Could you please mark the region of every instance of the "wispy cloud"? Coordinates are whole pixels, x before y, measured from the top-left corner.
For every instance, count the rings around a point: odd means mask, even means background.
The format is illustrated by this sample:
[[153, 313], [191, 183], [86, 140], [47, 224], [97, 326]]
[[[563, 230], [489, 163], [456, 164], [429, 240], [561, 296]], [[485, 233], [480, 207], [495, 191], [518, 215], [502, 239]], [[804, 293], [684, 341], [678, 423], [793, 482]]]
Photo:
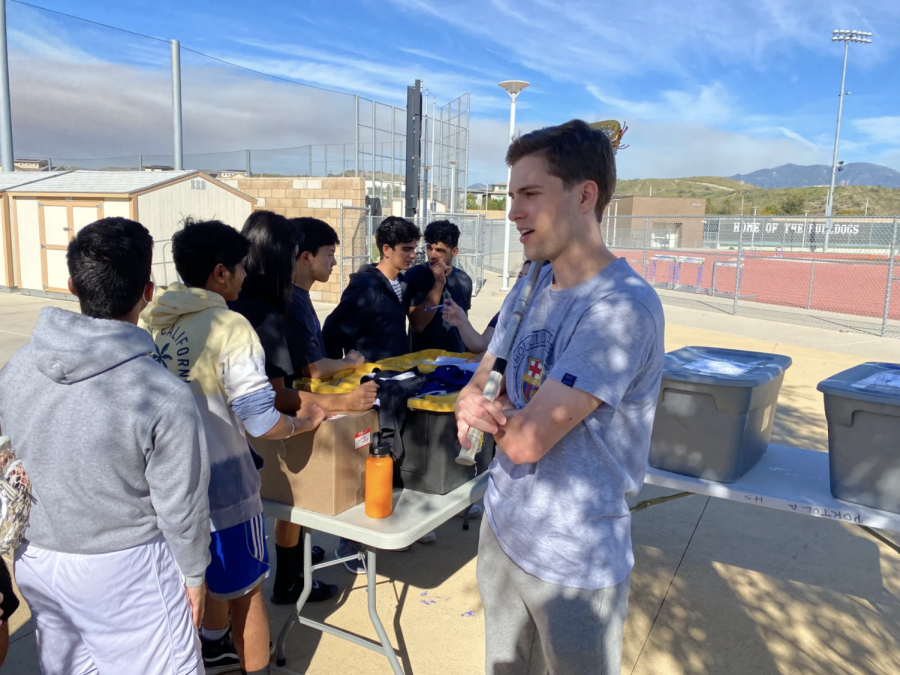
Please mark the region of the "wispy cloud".
[[900, 116], [881, 116], [883, 117], [866, 118], [853, 121], [853, 127], [867, 137], [870, 142], [887, 144], [892, 145], [900, 145]]
[[732, 117], [734, 110], [730, 93], [721, 83], [716, 82], [700, 87], [694, 91], [670, 90], [659, 92], [659, 99], [652, 101], [632, 101], [608, 95], [596, 85], [588, 85], [587, 89], [590, 94], [608, 107], [611, 113], [651, 120], [687, 121], [712, 123], [724, 121]]
[[781, 132], [787, 137], [802, 143], [808, 147], [815, 150], [820, 150], [820, 146], [813, 142], [805, 138], [801, 135], [783, 126], [779, 126], [778, 129]]

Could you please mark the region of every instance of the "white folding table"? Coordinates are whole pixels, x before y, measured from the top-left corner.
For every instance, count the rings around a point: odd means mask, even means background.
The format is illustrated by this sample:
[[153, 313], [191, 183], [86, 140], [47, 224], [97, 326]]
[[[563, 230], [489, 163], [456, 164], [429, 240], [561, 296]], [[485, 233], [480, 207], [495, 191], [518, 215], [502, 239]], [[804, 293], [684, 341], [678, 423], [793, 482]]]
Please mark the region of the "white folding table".
[[[488, 474], [484, 473], [444, 496], [399, 489], [394, 490], [392, 516], [382, 519], [367, 518], [363, 503], [335, 516], [329, 516], [263, 499], [264, 512], [268, 516], [304, 526], [303, 548], [304, 587], [294, 612], [285, 623], [279, 635], [276, 646], [277, 665], [285, 666], [285, 642], [290, 629], [295, 621], [385, 655], [395, 675], [404, 675], [398, 659], [377, 613], [376, 602], [376, 568], [377, 550], [398, 550], [410, 546], [425, 534], [435, 529], [483, 497], [487, 486]], [[366, 565], [369, 616], [380, 642], [369, 640], [332, 626], [300, 616], [312, 588], [312, 573], [317, 570], [355, 559], [362, 559]], [[313, 565], [311, 561], [312, 541], [312, 529], [361, 543], [368, 548], [366, 552]]]
[[899, 552], [900, 547], [869, 529], [874, 528], [900, 533], [900, 515], [839, 500], [833, 497], [830, 490], [829, 463], [828, 453], [774, 444], [770, 444], [760, 460], [748, 473], [734, 483], [722, 483], [673, 473], [648, 466], [644, 483], [683, 491], [681, 495], [672, 495], [640, 503], [647, 506], [690, 494], [698, 494], [832, 520], [860, 526]]
[[[389, 661], [395, 675], [403, 675], [398, 659], [378, 616], [376, 606], [376, 565], [377, 549], [394, 550], [405, 548], [481, 498], [486, 489], [489, 474], [483, 474], [446, 495], [434, 495], [406, 490], [394, 490], [394, 515], [385, 519], [372, 519], [365, 516], [362, 504], [336, 516], [328, 516], [264, 500], [266, 515], [304, 526], [303, 552], [304, 588], [294, 613], [286, 622], [277, 640], [277, 664], [282, 667], [285, 663], [284, 646], [289, 630], [295, 621], [384, 654]], [[698, 494], [856, 525], [900, 553], [900, 546], [870, 528], [900, 532], [900, 515], [838, 500], [831, 496], [828, 453], [771, 444], [757, 465], [736, 482], [727, 484], [681, 475], [647, 466], [645, 484], [682, 491], [677, 493], [645, 500], [630, 509], [635, 512], [682, 497]], [[332, 626], [311, 620], [300, 615], [311, 590], [313, 571], [357, 558], [366, 561], [369, 616], [381, 643], [365, 639]], [[315, 565], [311, 565], [312, 529], [357, 541], [368, 547], [368, 552]]]

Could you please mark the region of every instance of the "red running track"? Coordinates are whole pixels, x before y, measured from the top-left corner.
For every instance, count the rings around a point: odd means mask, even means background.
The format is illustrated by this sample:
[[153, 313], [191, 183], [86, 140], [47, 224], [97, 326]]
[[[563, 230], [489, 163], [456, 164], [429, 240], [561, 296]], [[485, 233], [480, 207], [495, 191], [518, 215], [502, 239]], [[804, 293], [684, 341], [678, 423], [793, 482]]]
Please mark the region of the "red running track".
[[[808, 309], [878, 318], [883, 316], [888, 273], [887, 257], [856, 254], [785, 252], [783, 257], [776, 257], [770, 252], [761, 254], [751, 252], [744, 255], [741, 276], [740, 299], [779, 306]], [[652, 266], [654, 256], [676, 256], [680, 258], [703, 259], [703, 264], [681, 262], [678, 283], [683, 286], [695, 286], [701, 272], [700, 289], [712, 290], [714, 261], [718, 260], [715, 276], [716, 293], [734, 294], [737, 251], [721, 251], [717, 253], [670, 252], [656, 250], [647, 254], [647, 276], [650, 283], [665, 283], [671, 280], [674, 262], [659, 260]], [[617, 250], [616, 254], [627, 259], [638, 273], [642, 272], [643, 250]], [[900, 319], [900, 282], [895, 282], [891, 293], [889, 319]], [[894, 263], [894, 277], [900, 276], [900, 263]]]

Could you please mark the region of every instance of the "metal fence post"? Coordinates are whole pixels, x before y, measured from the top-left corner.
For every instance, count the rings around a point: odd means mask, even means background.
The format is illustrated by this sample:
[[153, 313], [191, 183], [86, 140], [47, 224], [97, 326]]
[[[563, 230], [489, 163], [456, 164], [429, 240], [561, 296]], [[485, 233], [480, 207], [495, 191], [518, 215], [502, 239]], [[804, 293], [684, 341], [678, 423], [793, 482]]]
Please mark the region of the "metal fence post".
[[650, 233], [649, 226], [649, 218], [645, 218], [645, 227], [644, 242], [642, 262], [642, 275], [646, 280], [647, 274], [647, 260], [648, 254]]
[[13, 145], [13, 134], [11, 112], [7, 40], [6, 0], [0, 8], [0, 156], [2, 156], [2, 171], [11, 172], [15, 170], [15, 165]]
[[737, 313], [741, 282], [742, 272], [743, 248], [743, 222], [742, 220], [739, 235], [739, 242], [737, 259], [736, 264], [736, 271], [735, 286], [732, 315], [736, 315]]
[[811, 269], [810, 280], [808, 294], [807, 310], [811, 310], [811, 303], [813, 291], [814, 277], [815, 266], [816, 260], [814, 259], [812, 260]]
[[355, 147], [354, 176], [359, 178], [359, 95], [354, 95], [355, 121]]
[[172, 97], [173, 133], [174, 131], [173, 165], [175, 170], [183, 170], [183, 139], [182, 116], [182, 97], [180, 55], [180, 41], [172, 39], [171, 44]]
[[893, 272], [894, 268], [894, 259], [896, 251], [898, 228], [898, 218], [894, 218], [889, 257], [887, 280], [886, 284], [885, 301], [881, 333], [881, 337], [885, 336], [887, 329], [890, 305], [890, 299], [892, 287], [892, 283], [895, 281]]
[[250, 149], [246, 150], [246, 168], [247, 178], [252, 177], [251, 164], [251, 152]]
[[339, 282], [340, 292], [343, 293], [344, 287], [344, 268], [345, 248], [347, 240], [344, 233], [344, 207], [343, 203], [340, 207], [340, 215], [339, 224], [340, 240], [345, 243], [341, 247], [340, 269], [339, 274]]

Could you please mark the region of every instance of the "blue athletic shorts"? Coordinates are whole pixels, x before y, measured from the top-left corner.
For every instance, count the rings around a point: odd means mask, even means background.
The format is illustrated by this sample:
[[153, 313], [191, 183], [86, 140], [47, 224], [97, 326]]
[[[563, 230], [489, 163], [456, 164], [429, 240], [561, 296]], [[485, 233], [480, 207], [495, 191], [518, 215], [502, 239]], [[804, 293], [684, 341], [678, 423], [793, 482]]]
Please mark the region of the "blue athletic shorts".
[[224, 530], [212, 532], [210, 546], [211, 562], [206, 571], [206, 578], [209, 594], [218, 600], [225, 601], [244, 596], [252, 590], [268, 575], [270, 568], [266, 540], [264, 515], [260, 514], [250, 520]]

